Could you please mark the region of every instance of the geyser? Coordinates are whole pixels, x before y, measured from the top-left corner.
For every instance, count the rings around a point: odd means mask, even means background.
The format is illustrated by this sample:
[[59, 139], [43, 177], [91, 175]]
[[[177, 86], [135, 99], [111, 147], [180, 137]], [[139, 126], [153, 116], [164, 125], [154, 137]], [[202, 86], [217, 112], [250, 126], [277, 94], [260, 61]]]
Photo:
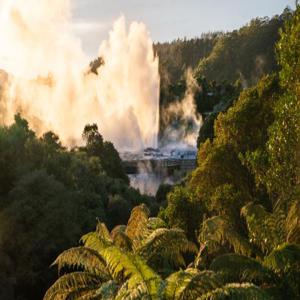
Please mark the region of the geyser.
[[154, 55], [151, 38], [144, 24], [135, 22], [131, 24], [127, 30], [124, 16], [116, 21], [107, 41], [102, 42], [99, 48], [99, 54], [105, 62], [98, 71], [98, 75], [87, 71], [88, 60], [83, 52], [80, 41], [71, 32], [70, 0], [45, 0], [41, 1], [31, 0], [21, 1], [5, 0], [0, 3], [1, 16], [0, 21], [0, 68], [8, 74], [6, 81], [1, 83], [0, 121], [6, 124], [11, 123], [15, 114], [19, 112], [29, 121], [31, 127], [39, 133], [51, 130], [58, 134], [65, 145], [81, 144], [81, 132], [87, 123], [97, 123], [104, 138], [113, 142], [120, 151], [135, 151], [147, 147], [157, 147], [159, 99], [159, 83], [158, 60]]

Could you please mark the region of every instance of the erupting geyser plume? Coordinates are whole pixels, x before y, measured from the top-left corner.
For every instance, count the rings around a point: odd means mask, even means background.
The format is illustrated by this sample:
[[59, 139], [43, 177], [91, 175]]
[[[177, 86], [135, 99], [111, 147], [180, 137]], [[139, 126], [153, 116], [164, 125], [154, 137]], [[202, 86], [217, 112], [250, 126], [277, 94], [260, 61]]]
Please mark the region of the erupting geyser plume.
[[4, 0], [0, 3], [1, 16], [0, 23], [0, 69], [8, 74], [6, 82], [1, 81], [0, 102], [0, 121], [6, 124], [12, 123], [15, 113], [20, 112], [28, 120], [32, 128], [39, 133], [50, 130], [59, 134], [64, 144], [69, 145], [80, 143], [82, 130], [86, 124], [96, 122], [105, 138], [114, 142], [119, 150], [138, 150], [144, 147], [157, 147], [158, 118], [159, 104], [159, 82], [158, 59], [154, 57], [152, 42], [144, 24], [133, 22], [127, 31], [124, 17], [116, 21], [109, 35], [109, 39], [100, 45], [99, 52], [105, 63], [100, 67], [98, 75], [87, 70], [88, 60], [82, 50], [80, 40], [73, 36], [71, 32], [70, 0], [28, 0], [24, 1]]

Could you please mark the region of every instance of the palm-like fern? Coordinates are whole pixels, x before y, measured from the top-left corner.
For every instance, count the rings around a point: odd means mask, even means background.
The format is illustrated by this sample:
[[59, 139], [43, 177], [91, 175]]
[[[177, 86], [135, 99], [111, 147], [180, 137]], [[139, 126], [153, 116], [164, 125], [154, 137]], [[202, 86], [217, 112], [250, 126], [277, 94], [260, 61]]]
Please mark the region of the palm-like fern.
[[77, 299], [84, 296], [88, 295], [88, 299], [93, 299], [94, 295], [96, 295], [97, 291], [101, 286], [104, 281], [102, 281], [100, 276], [95, 275], [85, 272], [75, 272], [68, 274], [64, 275], [57, 280], [49, 289], [44, 296], [44, 300], [63, 300], [72, 298]]
[[111, 246], [102, 251], [101, 254], [106, 262], [111, 275], [114, 280], [118, 281], [125, 282], [131, 292], [138, 291], [140, 295], [147, 295], [151, 299], [158, 299], [160, 292], [162, 281], [160, 277], [148, 266], [142, 258], [137, 255], [132, 254], [121, 251], [117, 246]]
[[236, 231], [234, 227], [230, 222], [225, 216], [215, 216], [204, 221], [201, 230], [199, 237], [200, 243], [206, 244], [209, 249], [217, 249], [221, 245], [227, 244], [233, 248], [235, 252], [240, 254], [247, 255], [251, 255], [252, 249], [250, 243], [242, 236]]
[[[185, 266], [184, 253], [196, 253], [197, 248], [193, 243], [189, 242], [184, 232], [180, 229], [170, 228], [159, 218], [150, 218], [146, 208], [142, 205], [134, 209], [127, 225], [116, 226], [110, 233], [104, 223], [97, 223], [96, 231], [84, 235], [81, 240], [84, 246], [72, 248], [61, 253], [54, 263], [61, 273], [69, 268], [80, 270], [61, 276], [46, 293], [44, 300], [97, 299], [117, 300], [158, 299], [174, 300], [205, 299], [270, 299], [266, 288], [270, 289], [281, 280], [282, 276], [288, 272], [293, 276], [299, 276], [294, 271], [299, 267], [300, 255], [299, 245], [284, 244], [270, 253], [263, 262], [247, 257], [253, 253], [253, 249], [247, 239], [235, 231], [233, 226], [226, 217], [222, 216], [213, 217], [204, 221], [200, 235], [200, 241], [203, 247], [213, 247], [228, 246], [237, 254], [225, 254], [214, 259], [210, 266], [210, 270], [202, 271], [192, 267], [178, 272], [178, 267]], [[252, 227], [247, 227], [254, 233], [258, 224], [252, 222], [251, 217], [255, 213], [265, 220], [263, 227], [272, 226], [274, 216], [262, 208], [248, 205], [243, 212], [247, 221]], [[293, 295], [297, 295], [297, 289], [285, 282], [285, 286], [292, 290]], [[165, 279], [162, 275], [169, 273], [172, 269], [177, 271]], [[167, 272], [162, 271], [164, 267], [169, 268]], [[297, 221], [292, 227], [295, 231]]]
[[253, 203], [249, 203], [241, 209], [241, 216], [245, 217], [248, 229], [250, 241], [254, 244], [261, 248], [262, 251], [266, 253], [270, 252], [273, 248], [285, 241], [285, 229], [286, 215], [282, 210], [278, 210], [273, 213], [267, 212], [265, 208], [261, 205], [258, 205]]
[[284, 243], [272, 251], [269, 255], [265, 257], [264, 262], [265, 265], [276, 272], [283, 272], [288, 271], [293, 268], [298, 270], [300, 273], [300, 246], [296, 244], [290, 244]]
[[212, 291], [205, 294], [196, 299], [201, 300], [256, 300], [272, 300], [271, 296], [267, 294], [264, 290], [252, 284], [248, 283], [244, 283], [240, 284], [236, 283], [230, 283]]
[[131, 240], [133, 244], [134, 249], [138, 248], [141, 244], [142, 239], [149, 234], [148, 228], [147, 226], [150, 212], [146, 206], [146, 205], [142, 204], [142, 205], [136, 207], [132, 210], [131, 215], [128, 222], [125, 233]]
[[187, 269], [187, 270], [174, 273], [166, 279], [167, 283], [165, 291], [165, 300], [177, 299], [179, 300], [200, 299], [250, 299], [271, 299], [267, 292], [261, 288], [248, 282], [240, 283], [233, 282], [226, 278], [222, 272], [221, 273], [212, 271], [200, 271], [196, 269]]
[[[162, 278], [146, 263], [161, 261], [170, 263], [174, 265], [185, 265], [183, 252], [196, 252], [196, 246], [187, 240], [183, 230], [163, 228], [167, 225], [160, 218], [149, 218], [149, 213], [143, 204], [134, 209], [126, 227], [122, 225], [115, 227], [110, 233], [104, 223], [98, 223], [96, 230], [83, 236], [81, 240], [84, 246], [72, 248], [63, 252], [54, 263], [60, 271], [69, 267], [73, 269], [78, 268], [85, 272], [74, 272], [60, 277], [54, 285], [47, 292], [44, 299], [102, 299], [105, 292], [108, 296], [117, 299], [141, 299], [145, 297], [149, 299], [161, 299], [164, 285]], [[78, 277], [78, 284], [75, 283]]]
[[286, 230], [287, 234], [286, 241], [290, 243], [295, 243], [300, 244], [300, 202], [299, 200], [297, 201], [293, 201], [290, 206], [287, 217], [286, 222]]
[[252, 282], [257, 284], [260, 283], [268, 283], [273, 282], [277, 279], [274, 273], [257, 260], [249, 257], [238, 254], [231, 253], [219, 256], [213, 260], [209, 268], [214, 271], [222, 274], [223, 278], [225, 278], [227, 282]]
[[200, 271], [196, 269], [189, 268], [183, 271], [179, 271], [169, 276], [166, 280], [167, 283], [165, 292], [165, 296], [166, 300], [177, 299], [183, 300], [196, 299], [201, 296], [222, 286], [223, 282], [221, 276], [211, 271]]
[[276, 209], [273, 213], [267, 212], [263, 206], [250, 203], [243, 207], [241, 211], [241, 215], [245, 217], [248, 229], [250, 241], [260, 247], [264, 253], [269, 253], [279, 245], [285, 242], [300, 242], [300, 201], [296, 201], [291, 204], [287, 214], [281, 209]]
[[98, 252], [92, 249], [85, 247], [74, 247], [76, 248], [71, 248], [67, 250], [60, 254], [52, 265], [57, 265], [59, 273], [64, 267], [82, 269], [91, 274], [97, 275], [107, 279], [110, 276], [107, 272], [105, 262]]
[[177, 229], [172, 229], [160, 228], [153, 231], [143, 242], [141, 246], [137, 251], [141, 256], [145, 258], [147, 262], [151, 264], [155, 263], [156, 264], [163, 259], [176, 266], [185, 266], [185, 261], [183, 255], [183, 253], [189, 252], [193, 253], [197, 252], [196, 246], [188, 240], [183, 230]]

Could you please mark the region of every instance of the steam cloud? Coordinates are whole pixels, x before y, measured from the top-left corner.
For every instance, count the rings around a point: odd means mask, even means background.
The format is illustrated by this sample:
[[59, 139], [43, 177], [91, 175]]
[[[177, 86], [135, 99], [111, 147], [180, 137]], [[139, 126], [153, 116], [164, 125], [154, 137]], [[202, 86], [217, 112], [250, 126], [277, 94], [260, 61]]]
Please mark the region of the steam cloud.
[[188, 69], [186, 75], [186, 82], [187, 88], [183, 99], [179, 101], [172, 103], [165, 109], [163, 113], [164, 123], [169, 124], [163, 133], [163, 140], [165, 144], [165, 147], [173, 146], [185, 148], [187, 146], [196, 147], [197, 139], [202, 122], [202, 117], [197, 111], [194, 99], [194, 95], [200, 88], [197, 82], [193, 76], [192, 70]]
[[139, 150], [145, 147], [157, 147], [159, 99], [159, 83], [158, 58], [154, 57], [151, 38], [144, 24], [133, 22], [127, 31], [124, 16], [116, 21], [108, 39], [100, 45], [99, 54], [104, 60], [105, 64], [101, 66], [98, 75], [87, 71], [88, 60], [83, 52], [80, 40], [71, 34], [70, 0], [45, 0], [41, 1], [31, 0], [22, 1], [4, 0], [0, 4], [1, 15], [0, 20], [0, 38], [1, 42], [0, 53], [1, 84], [0, 89], [0, 122], [6, 124], [13, 122], [14, 115], [19, 111], [29, 122], [31, 127], [39, 133], [51, 130], [59, 134], [63, 143], [69, 146], [81, 142], [81, 133], [86, 123], [97, 122], [105, 139], [112, 141], [119, 150]]

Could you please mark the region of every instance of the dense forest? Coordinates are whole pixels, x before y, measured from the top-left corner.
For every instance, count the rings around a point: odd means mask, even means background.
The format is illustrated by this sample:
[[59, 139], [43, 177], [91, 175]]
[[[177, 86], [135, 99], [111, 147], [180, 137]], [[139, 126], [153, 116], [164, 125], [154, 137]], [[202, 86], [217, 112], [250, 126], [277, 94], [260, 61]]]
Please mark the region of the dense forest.
[[204, 34], [199, 38], [188, 40], [177, 40], [170, 43], [155, 44], [154, 48], [160, 59], [161, 92], [160, 99], [160, 135], [161, 143], [164, 144], [164, 131], [174, 119], [174, 127], [179, 126], [182, 120], [178, 120], [178, 116], [165, 118], [165, 112], [172, 103], [183, 100], [187, 88], [186, 75], [187, 70], [191, 69], [199, 87], [194, 96], [197, 110], [204, 118], [208, 117], [203, 126], [200, 139], [202, 141], [213, 136], [213, 123], [220, 111], [227, 110], [238, 96], [242, 88], [254, 86], [262, 76], [278, 71], [276, 59], [275, 46], [279, 39], [279, 32], [285, 21], [291, 17], [292, 11], [287, 7], [283, 13], [272, 18], [256, 18], [238, 30], [226, 33], [220, 32]]
[[197, 167], [183, 182], [175, 186], [161, 185], [155, 197], [143, 195], [131, 187], [118, 153], [111, 142], [104, 141], [96, 124], [85, 125], [82, 135], [84, 145], [71, 149], [64, 148], [57, 135], [50, 131], [39, 137], [30, 129], [27, 121], [17, 114], [13, 125], [0, 127], [0, 259], [0, 299], [30, 300], [35, 299], [56, 300], [61, 299], [207, 299], [211, 300], [230, 299], [300, 299], [300, 12], [299, 5], [295, 11], [287, 10], [280, 16], [270, 19], [255, 19], [246, 26], [231, 33], [210, 33], [197, 39], [154, 45], [161, 56], [161, 107], [182, 98], [186, 90], [185, 71], [191, 67], [200, 88], [194, 96], [197, 111], [206, 118], [199, 132]]
[[85, 126], [83, 133], [84, 146], [69, 150], [62, 146], [57, 136], [49, 131], [39, 138], [35, 134], [28, 126], [28, 122], [17, 115], [15, 119], [15, 123], [8, 127], [0, 127], [0, 171], [1, 227], [0, 231], [1, 239], [0, 243], [1, 250], [0, 273], [2, 286], [0, 295], [0, 299], [11, 299], [14, 289], [16, 299], [41, 299], [46, 288], [55, 277], [55, 272], [49, 272], [49, 266], [59, 252], [75, 244], [82, 233], [93, 229], [97, 219], [107, 223], [110, 228], [120, 223], [127, 222], [132, 208], [142, 203], [146, 203], [152, 210], [154, 215], [158, 210], [155, 200], [138, 192], [129, 186], [129, 179], [125, 173], [118, 153], [112, 143], [104, 141], [95, 124]]

